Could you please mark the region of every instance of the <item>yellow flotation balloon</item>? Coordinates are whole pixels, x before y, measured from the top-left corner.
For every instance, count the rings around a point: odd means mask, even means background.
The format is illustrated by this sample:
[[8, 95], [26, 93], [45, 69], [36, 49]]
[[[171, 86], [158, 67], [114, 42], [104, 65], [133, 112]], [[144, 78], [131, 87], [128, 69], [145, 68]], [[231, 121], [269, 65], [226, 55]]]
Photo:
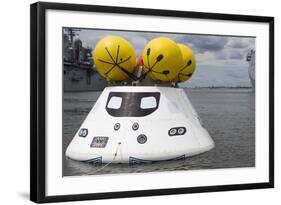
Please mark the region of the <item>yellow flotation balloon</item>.
[[182, 55], [180, 50], [176, 43], [170, 39], [165, 37], [160, 37], [151, 40], [146, 46], [142, 54], [143, 63], [144, 71], [148, 74], [151, 79], [158, 81], [167, 82], [171, 82], [177, 75], [183, 63]]
[[127, 80], [134, 70], [136, 63], [136, 58], [134, 50], [131, 44], [125, 39], [121, 37], [117, 36], [109, 35], [100, 40], [97, 44], [93, 52], [94, 62], [99, 73], [109, 81], [123, 81]]
[[178, 46], [180, 49], [182, 53], [183, 59], [183, 64], [178, 74], [174, 80], [176, 82], [183, 82], [189, 80], [190, 78], [193, 74], [195, 70], [196, 66], [196, 60], [194, 55], [191, 49], [187, 46], [183, 44], [178, 44]]

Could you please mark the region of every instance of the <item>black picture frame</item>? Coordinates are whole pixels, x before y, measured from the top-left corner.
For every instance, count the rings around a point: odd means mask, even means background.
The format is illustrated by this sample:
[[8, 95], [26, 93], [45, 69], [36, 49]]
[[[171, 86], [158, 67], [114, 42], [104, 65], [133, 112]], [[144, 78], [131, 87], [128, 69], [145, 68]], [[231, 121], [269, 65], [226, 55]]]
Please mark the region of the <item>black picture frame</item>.
[[[251, 189], [270, 188], [274, 188], [274, 18], [261, 16], [236, 15], [212, 13], [193, 12], [136, 8], [116, 7], [92, 5], [71, 4], [39, 2], [35, 3], [30, 6], [30, 199], [38, 203], [53, 202], [102, 199], [132, 197], [178, 194], [205, 192], [240, 190]], [[150, 190], [98, 193], [52, 196], [46, 196], [46, 167], [45, 163], [46, 129], [45, 124], [46, 108], [46, 102], [45, 91], [46, 87], [45, 76], [46, 71], [45, 64], [46, 12], [49, 9], [56, 10], [79, 11], [91, 12], [112, 13], [160, 16], [201, 19], [227, 20], [232, 21], [263, 22], [269, 25], [269, 118], [269, 181], [261, 183], [237, 184], [197, 187]]]

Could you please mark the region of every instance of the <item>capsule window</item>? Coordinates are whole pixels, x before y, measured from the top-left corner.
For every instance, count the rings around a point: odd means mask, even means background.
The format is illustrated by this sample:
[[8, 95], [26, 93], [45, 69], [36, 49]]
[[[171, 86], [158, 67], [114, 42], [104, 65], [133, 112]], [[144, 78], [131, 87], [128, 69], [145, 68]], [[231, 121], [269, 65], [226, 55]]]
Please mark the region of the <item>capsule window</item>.
[[113, 109], [119, 109], [121, 107], [122, 99], [121, 97], [113, 96], [112, 96], [107, 106], [108, 108]]
[[135, 117], [141, 117], [146, 116], [156, 111], [159, 105], [160, 97], [160, 93], [158, 92], [110, 92], [107, 99], [106, 108], [107, 113], [115, 117], [126, 117], [124, 116], [130, 117], [128, 116]]
[[157, 102], [155, 97], [154, 96], [151, 96], [147, 97], [143, 97], [141, 100], [141, 101], [140, 105], [141, 109], [147, 109], [156, 108], [157, 106]]

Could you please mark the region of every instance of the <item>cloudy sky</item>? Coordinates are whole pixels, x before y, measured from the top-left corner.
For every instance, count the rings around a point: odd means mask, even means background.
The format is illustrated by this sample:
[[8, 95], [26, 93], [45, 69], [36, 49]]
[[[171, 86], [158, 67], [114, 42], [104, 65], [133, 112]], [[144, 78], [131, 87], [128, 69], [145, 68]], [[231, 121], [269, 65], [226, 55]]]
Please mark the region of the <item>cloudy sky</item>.
[[106, 30], [80, 29], [82, 30], [75, 32], [80, 35], [78, 36], [82, 41], [84, 47], [89, 47], [94, 48], [97, 42], [107, 35], [118, 35], [123, 37], [129, 41], [133, 46], [138, 57], [147, 43], [153, 38], [163, 36], [170, 38], [176, 42], [185, 44], [192, 48], [197, 61], [197, 65], [195, 73], [191, 79], [182, 85], [186, 87], [208, 87], [212, 86], [235, 87], [247, 87], [251, 86], [248, 74], [248, 62], [246, 62], [246, 56], [250, 49], [255, 49], [255, 38], [251, 37], [218, 36], [211, 35], [179, 34], [160, 33], [140, 32], [114, 31]]

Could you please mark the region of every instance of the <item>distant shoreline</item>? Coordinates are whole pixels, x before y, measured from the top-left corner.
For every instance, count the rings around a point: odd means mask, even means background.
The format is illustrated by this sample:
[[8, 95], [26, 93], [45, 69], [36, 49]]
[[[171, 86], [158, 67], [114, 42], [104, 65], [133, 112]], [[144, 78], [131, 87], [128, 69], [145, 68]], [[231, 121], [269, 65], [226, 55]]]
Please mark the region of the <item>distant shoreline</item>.
[[[202, 90], [206, 89], [210, 90], [214, 89], [212, 90], [224, 90], [222, 89], [229, 90], [241, 90], [245, 89], [250, 90], [253, 88], [251, 87], [179, 87], [186, 90]], [[75, 92], [73, 93], [82, 92], [102, 92], [102, 90], [75, 90], [73, 91], [64, 91], [64, 93], [68, 93]]]
[[179, 88], [190, 89], [252, 89], [252, 87], [227, 87], [221, 86], [218, 86], [214, 87], [181, 87]]

